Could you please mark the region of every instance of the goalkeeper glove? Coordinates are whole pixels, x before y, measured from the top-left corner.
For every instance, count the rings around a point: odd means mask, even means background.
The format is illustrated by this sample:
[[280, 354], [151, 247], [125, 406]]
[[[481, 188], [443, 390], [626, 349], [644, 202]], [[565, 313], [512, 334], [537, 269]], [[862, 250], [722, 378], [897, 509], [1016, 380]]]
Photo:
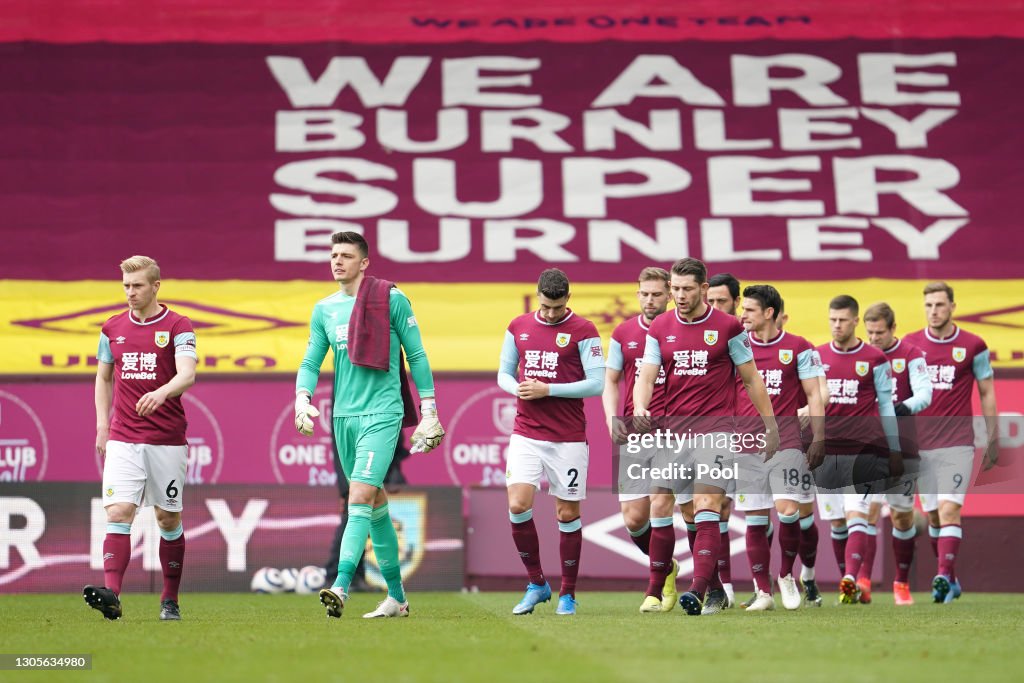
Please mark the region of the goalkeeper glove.
[[313, 418], [317, 418], [320, 414], [318, 410], [310, 404], [311, 396], [303, 391], [296, 394], [295, 407], [295, 419], [294, 423], [298, 432], [306, 436], [310, 436], [313, 434], [314, 426]]
[[436, 402], [432, 399], [423, 399], [420, 406], [422, 418], [412, 437], [411, 453], [424, 453], [436, 448], [444, 437], [445, 432], [437, 417]]

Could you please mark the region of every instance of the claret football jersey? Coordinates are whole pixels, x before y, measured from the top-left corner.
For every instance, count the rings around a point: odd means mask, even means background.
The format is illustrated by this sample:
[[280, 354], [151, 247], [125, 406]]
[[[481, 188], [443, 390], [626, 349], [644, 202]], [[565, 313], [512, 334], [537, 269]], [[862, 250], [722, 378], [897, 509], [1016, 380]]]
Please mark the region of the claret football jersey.
[[177, 373], [175, 357], [181, 355], [197, 359], [195, 335], [190, 320], [161, 305], [161, 312], [143, 323], [129, 310], [108, 319], [102, 326], [97, 357], [100, 362], [113, 364], [113, 400], [109, 439], [131, 443], [158, 445], [185, 445], [187, 421], [181, 397], [171, 397], [151, 415], [140, 418], [135, 407], [140, 398], [170, 381]]

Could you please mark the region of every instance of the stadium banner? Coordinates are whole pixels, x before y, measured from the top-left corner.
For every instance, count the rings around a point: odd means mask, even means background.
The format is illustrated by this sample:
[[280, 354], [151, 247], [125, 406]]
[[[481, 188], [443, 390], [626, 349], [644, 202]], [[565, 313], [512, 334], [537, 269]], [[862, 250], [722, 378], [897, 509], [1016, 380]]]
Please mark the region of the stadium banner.
[[119, 259], [138, 252], [156, 257], [172, 277], [204, 280], [309, 278], [311, 266], [328, 260], [329, 234], [340, 229], [365, 232], [380, 272], [405, 282], [529, 282], [543, 266], [562, 266], [575, 281], [628, 282], [648, 262], [696, 255], [716, 270], [744, 270], [748, 279], [925, 278], [1020, 278], [1024, 241], [1012, 210], [1024, 177], [1017, 124], [1024, 116], [1024, 99], [1004, 84], [1024, 82], [1021, 39], [913, 38], [894, 39], [628, 42], [624, 41], [414, 44], [298, 43], [10, 43], [0, 66], [0, 110], [16, 113], [0, 146], [0, 177], [4, 185], [3, 277], [71, 281], [104, 278]]
[[[198, 489], [226, 484], [293, 485], [334, 490], [336, 478], [332, 462], [330, 385], [324, 380], [313, 398], [321, 413], [312, 438], [299, 435], [294, 428], [294, 383], [287, 378], [201, 380], [183, 396], [189, 424], [189, 455], [186, 483]], [[94, 448], [95, 430], [92, 383], [80, 380], [49, 381], [0, 384], [0, 482], [90, 482], [98, 494], [103, 465]], [[441, 375], [435, 377], [440, 416], [447, 433], [440, 447], [428, 454], [411, 456], [402, 462], [402, 472], [414, 485], [505, 488], [506, 452], [515, 420], [516, 400], [498, 388], [493, 375]], [[1001, 415], [999, 427], [1004, 456], [995, 470], [980, 472], [981, 459], [976, 457], [970, 481], [972, 493], [987, 493], [967, 508], [971, 514], [988, 514], [1003, 508], [1024, 516], [1024, 380], [996, 379], [995, 387]], [[614, 488], [616, 464], [600, 400], [585, 400], [590, 460], [588, 486], [594, 488]], [[982, 418], [975, 418], [976, 439], [983, 433]], [[981, 412], [975, 395], [975, 413]]]
[[[310, 314], [316, 301], [337, 291], [325, 264], [308, 267], [306, 277], [324, 276], [316, 281], [223, 281], [177, 280], [167, 268], [160, 292], [162, 302], [191, 319], [197, 332], [200, 380], [208, 373], [228, 373], [244, 376], [296, 371], [306, 347]], [[73, 282], [0, 280], [0, 343], [6, 351], [0, 358], [0, 375], [42, 375], [95, 374], [99, 330], [105, 320], [125, 309], [116, 264], [110, 263], [107, 280]], [[400, 283], [401, 289], [410, 297], [433, 369], [444, 372], [495, 372], [505, 329], [512, 318], [536, 308], [536, 269], [522, 273], [527, 283]], [[922, 289], [926, 280], [863, 279], [814, 282], [789, 280], [773, 282], [785, 299], [789, 330], [822, 344], [829, 339], [828, 302], [836, 294], [851, 294], [863, 307], [884, 299], [895, 309], [899, 335], [910, 332], [924, 325]], [[951, 280], [957, 302], [956, 321], [986, 340], [996, 368], [1024, 368], [1024, 279], [1010, 280]], [[617, 324], [638, 313], [635, 279], [614, 284], [572, 283], [571, 309], [593, 321], [606, 342]], [[733, 270], [745, 285], [758, 282], [744, 266]], [[397, 275], [382, 269], [378, 274], [391, 279]], [[655, 262], [669, 268], [670, 262]]]
[[[143, 7], [131, 0], [98, 0], [70, 4], [52, 0], [7, 0], [10, 14], [18, 20], [0, 24], [0, 41], [151, 43], [190, 41], [224, 43], [318, 43], [342, 40], [371, 44], [404, 43], [442, 43], [469, 40], [490, 43], [513, 43], [540, 40], [576, 43], [613, 40], [648, 41], [777, 39], [918, 38], [1021, 36], [1020, 23], [1007, 19], [1019, 6], [1007, 2], [979, 3], [973, 0], [946, 0], [941, 3], [894, 3], [883, 0], [832, 0], [827, 3], [795, 4], [787, 0], [734, 0], [725, 6], [718, 0], [690, 0], [685, 4], [654, 0], [626, 5], [616, 0], [575, 0], [570, 3], [553, 3], [542, 0], [520, 0], [513, 9], [501, 0], [478, 0], [472, 4], [448, 3], [440, 5], [434, 0], [390, 0], [385, 11], [365, 11], [365, 6], [352, 0], [308, 0], [298, 8], [292, 0], [260, 0], [260, 12], [239, 12], [238, 0], [151, 0]], [[54, 5], [61, 8], [60, 21], [54, 21]]]
[[[281, 569], [323, 566], [329, 558], [332, 537], [339, 521], [337, 492], [333, 489], [297, 486], [188, 486], [183, 492], [186, 503], [183, 519], [187, 547], [182, 591], [249, 591], [253, 574], [262, 567]], [[80, 483], [4, 483], [0, 483], [0, 593], [29, 592], [75, 592], [87, 583], [102, 583], [103, 550], [106, 522], [102, 498], [96, 485]], [[404, 581], [414, 590], [459, 590], [463, 584], [464, 548], [461, 490], [453, 487], [408, 488], [390, 497], [390, 509], [398, 534]], [[140, 508], [132, 528], [133, 558], [125, 578], [125, 592], [159, 591], [162, 583], [158, 551], [160, 535], [151, 507]], [[371, 553], [367, 557], [367, 581], [379, 588], [385, 585]], [[313, 581], [305, 586], [308, 591], [321, 588]]]

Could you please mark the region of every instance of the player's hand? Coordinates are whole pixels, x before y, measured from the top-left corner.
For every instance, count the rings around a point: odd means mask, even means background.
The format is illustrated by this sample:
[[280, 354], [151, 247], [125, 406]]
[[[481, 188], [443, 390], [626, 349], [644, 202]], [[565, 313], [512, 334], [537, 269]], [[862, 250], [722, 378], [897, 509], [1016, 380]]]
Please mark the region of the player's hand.
[[625, 444], [627, 441], [628, 432], [624, 418], [613, 417], [610, 422], [610, 433], [611, 439], [614, 444]]
[[823, 462], [825, 457], [825, 444], [824, 440], [813, 440], [809, 446], [806, 454], [806, 458], [809, 469], [813, 470], [820, 466]]
[[142, 396], [138, 401], [135, 407], [137, 414], [141, 417], [145, 417], [154, 413], [159, 407], [163, 405], [167, 398], [166, 393], [158, 389]]
[[533, 378], [528, 378], [519, 384], [518, 389], [518, 398], [525, 400], [534, 400], [546, 397], [550, 395], [550, 390], [548, 385]]
[[905, 471], [904, 463], [902, 453], [898, 451], [890, 451], [889, 458], [889, 475], [891, 479], [898, 479], [902, 477]]
[[295, 418], [294, 423], [297, 430], [300, 434], [307, 436], [312, 436], [314, 429], [314, 423], [313, 418], [319, 417], [320, 413], [317, 409], [310, 404], [311, 396], [303, 391], [296, 394], [295, 407]]
[[420, 408], [422, 419], [412, 436], [412, 444], [409, 453], [425, 453], [437, 447], [443, 439], [445, 432], [437, 417], [436, 402], [432, 399], [422, 399]]
[[910, 416], [911, 412], [906, 406], [903, 402], [898, 402], [894, 404], [894, 410], [897, 417], [903, 417]]
[[105, 458], [107, 440], [109, 440], [109, 428], [106, 424], [97, 428], [97, 433], [95, 447], [97, 453], [101, 458]]
[[645, 433], [650, 431], [652, 426], [652, 418], [650, 410], [646, 409], [634, 409], [633, 427], [639, 432]]
[[801, 430], [806, 430], [810, 423], [809, 406], [804, 406], [799, 408], [797, 412], [799, 422]]
[[765, 455], [764, 462], [768, 461], [776, 454], [779, 449], [780, 443], [779, 433], [777, 429], [767, 429], [765, 433], [765, 446], [764, 451]]
[[999, 454], [999, 446], [998, 439], [991, 440], [985, 449], [983, 461], [983, 470], [986, 471], [997, 465]]

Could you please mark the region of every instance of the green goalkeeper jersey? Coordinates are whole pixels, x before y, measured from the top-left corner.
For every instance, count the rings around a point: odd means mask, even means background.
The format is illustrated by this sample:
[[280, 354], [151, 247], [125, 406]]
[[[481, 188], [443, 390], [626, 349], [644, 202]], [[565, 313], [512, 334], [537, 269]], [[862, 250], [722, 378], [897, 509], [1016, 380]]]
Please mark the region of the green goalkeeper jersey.
[[433, 378], [422, 342], [419, 328], [408, 298], [395, 287], [390, 292], [390, 361], [388, 372], [354, 365], [348, 358], [349, 323], [356, 299], [340, 291], [317, 302], [312, 312], [308, 345], [297, 376], [296, 387], [314, 393], [322, 363], [329, 349], [333, 350], [335, 370], [333, 417], [346, 417], [376, 414], [403, 414], [404, 410], [400, 391], [400, 349], [404, 348], [412, 377], [420, 396], [432, 396], [434, 392]]

